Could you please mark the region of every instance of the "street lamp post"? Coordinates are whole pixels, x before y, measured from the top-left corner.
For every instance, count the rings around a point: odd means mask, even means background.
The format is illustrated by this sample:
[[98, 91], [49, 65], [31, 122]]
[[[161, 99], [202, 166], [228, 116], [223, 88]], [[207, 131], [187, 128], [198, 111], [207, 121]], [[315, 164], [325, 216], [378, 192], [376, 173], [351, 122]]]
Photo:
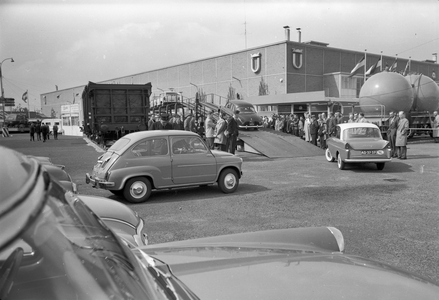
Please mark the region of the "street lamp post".
[[2, 61], [0, 64], [0, 83], [1, 95], [1, 99], [3, 104], [2, 108], [3, 112], [3, 125], [4, 127], [6, 122], [5, 107], [6, 101], [4, 95], [3, 85], [2, 80], [2, 72], [1, 67], [4, 61], [9, 60], [12, 62], [14, 62], [13, 58], [7, 58], [3, 60]]

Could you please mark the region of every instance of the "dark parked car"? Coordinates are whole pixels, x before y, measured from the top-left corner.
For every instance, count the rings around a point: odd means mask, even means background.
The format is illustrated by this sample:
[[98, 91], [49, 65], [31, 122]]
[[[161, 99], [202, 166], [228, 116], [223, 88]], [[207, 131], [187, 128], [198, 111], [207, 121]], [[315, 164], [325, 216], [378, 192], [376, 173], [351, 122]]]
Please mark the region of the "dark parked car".
[[225, 193], [235, 192], [238, 187], [241, 175], [242, 159], [230, 153], [209, 149], [199, 135], [192, 132], [176, 130], [157, 130], [153, 131], [142, 131], [129, 134], [118, 140], [99, 158], [91, 174], [86, 173], [86, 183], [90, 183], [95, 187], [109, 190], [115, 194], [122, 194], [128, 202], [143, 202], [149, 198], [153, 189], [166, 189], [182, 187], [206, 185], [218, 183], [220, 190]]
[[238, 125], [240, 129], [257, 129], [263, 127], [263, 121], [256, 111], [254, 107], [251, 103], [241, 100], [229, 100], [225, 106], [224, 106], [223, 110], [231, 114], [235, 111], [239, 111], [238, 121]]

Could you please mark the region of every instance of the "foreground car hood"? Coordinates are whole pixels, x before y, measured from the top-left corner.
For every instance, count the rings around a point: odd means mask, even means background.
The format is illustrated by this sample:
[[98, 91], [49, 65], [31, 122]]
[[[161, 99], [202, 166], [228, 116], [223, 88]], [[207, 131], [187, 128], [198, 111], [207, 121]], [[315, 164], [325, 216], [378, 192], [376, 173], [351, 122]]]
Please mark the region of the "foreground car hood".
[[[428, 281], [379, 263], [353, 256], [345, 255], [339, 252], [317, 250], [319, 246], [312, 250], [312, 245], [305, 245], [304, 250], [297, 245], [291, 247], [273, 242], [271, 249], [266, 242], [257, 243], [244, 240], [240, 245], [225, 239], [225, 246], [220, 246], [219, 241], [193, 240], [193, 246], [186, 241], [160, 245], [152, 245], [142, 249], [151, 255], [169, 264], [174, 274], [182, 281], [201, 299], [365, 299], [437, 299], [439, 287]], [[299, 250], [291, 249], [295, 247]]]

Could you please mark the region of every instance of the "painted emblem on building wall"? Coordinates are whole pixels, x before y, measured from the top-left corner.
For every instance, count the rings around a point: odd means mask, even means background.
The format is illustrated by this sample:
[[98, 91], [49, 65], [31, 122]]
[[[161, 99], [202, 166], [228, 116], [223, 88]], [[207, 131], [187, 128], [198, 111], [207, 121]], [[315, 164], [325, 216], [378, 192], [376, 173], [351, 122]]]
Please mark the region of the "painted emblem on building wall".
[[251, 54], [251, 69], [254, 73], [258, 73], [260, 71], [261, 65], [261, 53], [257, 53], [255, 54]]
[[292, 51], [292, 62], [293, 66], [297, 69], [299, 69], [302, 67], [303, 61], [303, 49], [297, 49], [293, 48]]

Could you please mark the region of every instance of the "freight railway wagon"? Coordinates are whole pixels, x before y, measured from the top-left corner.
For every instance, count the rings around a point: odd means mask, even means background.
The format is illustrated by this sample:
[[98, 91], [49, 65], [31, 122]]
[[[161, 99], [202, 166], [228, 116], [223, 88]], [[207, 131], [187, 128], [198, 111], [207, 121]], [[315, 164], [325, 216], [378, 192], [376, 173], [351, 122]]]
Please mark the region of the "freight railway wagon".
[[149, 109], [149, 98], [151, 94], [151, 82], [143, 85], [135, 84], [98, 84], [90, 82], [85, 88], [82, 96], [83, 102], [84, 124], [84, 129], [85, 133], [95, 139], [100, 143], [106, 145], [115, 140], [128, 133], [147, 129]]
[[[398, 73], [386, 72], [381, 72], [369, 78], [360, 90], [359, 103], [359, 109], [364, 112], [368, 120], [378, 124], [384, 134], [387, 130], [388, 126], [388, 115], [391, 111], [395, 112], [404, 111], [411, 127], [409, 137], [411, 137], [415, 134], [422, 134], [427, 133], [434, 138], [435, 134], [432, 128], [433, 120], [433, 111], [438, 110], [439, 106], [439, 86], [430, 78], [421, 74], [411, 74], [404, 77]], [[353, 111], [358, 112], [358, 110]]]

